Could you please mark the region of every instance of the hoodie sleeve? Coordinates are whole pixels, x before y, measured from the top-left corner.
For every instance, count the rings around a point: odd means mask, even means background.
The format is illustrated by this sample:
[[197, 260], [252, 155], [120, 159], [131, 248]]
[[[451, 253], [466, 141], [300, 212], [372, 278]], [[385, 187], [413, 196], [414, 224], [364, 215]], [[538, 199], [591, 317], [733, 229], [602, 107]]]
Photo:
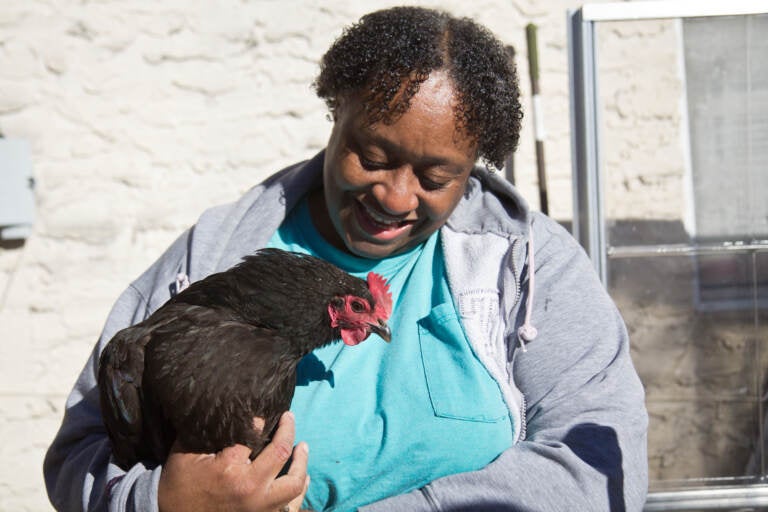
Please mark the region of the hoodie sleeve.
[[[527, 347], [527, 351], [516, 350], [513, 359], [514, 382], [526, 397], [527, 437], [510, 448], [484, 469], [441, 478], [416, 491], [384, 500], [360, 509], [365, 512], [392, 511], [561, 511], [582, 510], [641, 511], [647, 493], [647, 414], [644, 403], [644, 391], [630, 358], [629, 341], [622, 318], [597, 277], [587, 256], [567, 232], [547, 218], [536, 216], [534, 222], [536, 246], [535, 290], [532, 317], [539, 334]], [[525, 303], [528, 284], [524, 282], [521, 303]], [[516, 324], [521, 325], [524, 312], [521, 308]]]
[[[119, 297], [108, 317], [99, 340], [67, 399], [62, 425], [46, 455], [43, 468], [48, 497], [57, 511], [139, 511], [148, 512], [157, 511], [157, 491], [161, 467], [148, 467], [139, 463], [126, 472], [112, 462], [110, 442], [101, 417], [97, 379], [99, 356], [103, 348], [116, 332], [146, 318], [152, 310], [169, 298], [171, 281], [182, 268], [191, 231], [188, 231], [175, 242], [158, 261]], [[153, 296], [151, 290], [161, 290]]]
[[157, 492], [161, 467], [147, 467], [139, 463], [126, 472], [111, 462], [111, 447], [101, 416], [97, 383], [98, 362], [101, 351], [116, 332], [143, 320], [169, 299], [177, 287], [176, 277], [181, 271], [193, 281], [234, 263], [257, 247], [263, 246], [282, 221], [286, 210], [296, 202], [316, 180], [322, 169], [323, 151], [307, 164], [301, 163], [288, 167], [253, 188], [235, 203], [222, 205], [205, 210], [194, 226], [181, 235], [154, 264], [120, 296], [109, 315], [99, 340], [67, 399], [62, 425], [46, 455], [43, 468], [48, 497], [56, 509], [69, 512], [88, 511], [157, 512]]

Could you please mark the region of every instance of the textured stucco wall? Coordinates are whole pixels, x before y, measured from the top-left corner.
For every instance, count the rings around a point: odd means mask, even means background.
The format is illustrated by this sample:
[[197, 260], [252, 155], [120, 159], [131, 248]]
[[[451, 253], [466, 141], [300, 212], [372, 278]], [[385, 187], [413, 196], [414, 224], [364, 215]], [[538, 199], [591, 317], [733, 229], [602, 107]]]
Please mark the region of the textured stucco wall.
[[[32, 145], [38, 214], [31, 237], [23, 244], [0, 243], [0, 439], [0, 510], [49, 510], [42, 482], [42, 457], [59, 424], [66, 396], [89, 353], [114, 298], [207, 206], [230, 200], [283, 165], [311, 156], [323, 146], [330, 130], [323, 105], [310, 90], [318, 58], [344, 26], [368, 11], [397, 3], [388, 1], [267, 1], [209, 0], [125, 1], [28, 0], [0, 2], [0, 130], [8, 137], [27, 139]], [[422, 2], [476, 18], [517, 49], [525, 107], [530, 107], [524, 28], [528, 22], [538, 23], [551, 211], [557, 219], [570, 219], [571, 201], [565, 10], [581, 3], [567, 0], [461, 1]], [[532, 130], [527, 117], [515, 165], [519, 185], [535, 208], [537, 203]]]
[[651, 22], [646, 20], [627, 22], [605, 22], [598, 25], [597, 32], [601, 102], [603, 124], [601, 154], [605, 179], [606, 216], [611, 219], [681, 220], [692, 205], [687, 202], [684, 191], [686, 164], [682, 131], [685, 127], [682, 115], [685, 83], [682, 78], [681, 33], [679, 20], [666, 20]]

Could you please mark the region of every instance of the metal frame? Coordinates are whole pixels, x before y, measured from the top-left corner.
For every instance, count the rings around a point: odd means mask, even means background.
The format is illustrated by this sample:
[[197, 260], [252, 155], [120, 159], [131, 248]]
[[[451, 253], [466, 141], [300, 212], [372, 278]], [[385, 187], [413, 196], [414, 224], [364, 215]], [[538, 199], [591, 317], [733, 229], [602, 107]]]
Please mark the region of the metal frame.
[[[607, 285], [607, 264], [608, 250], [604, 223], [605, 217], [602, 193], [602, 175], [600, 161], [600, 123], [597, 69], [598, 58], [595, 41], [595, 23], [609, 21], [622, 21], [761, 14], [768, 13], [768, 3], [764, 0], [662, 0], [588, 4], [567, 13], [571, 125], [571, 142], [573, 169], [573, 232], [590, 257], [603, 283]], [[719, 510], [746, 507], [768, 506], [768, 484], [755, 482], [719, 486], [693, 487], [693, 483], [683, 489], [649, 493], [644, 511], [671, 510]], [[689, 249], [676, 246], [663, 246], [660, 252], [674, 253]], [[631, 253], [633, 248], [614, 248], [621, 252]], [[716, 247], [717, 251], [729, 249], [724, 247]]]
[[668, 511], [712, 510], [735, 509], [746, 507], [768, 507], [768, 484], [710, 487], [672, 491], [657, 492], [649, 494], [643, 512]]
[[578, 10], [582, 11], [584, 20], [595, 22], [600, 21], [624, 21], [650, 19], [661, 19], [695, 17], [722, 16], [760, 14], [767, 12], [765, 0], [731, 0], [727, 2], [720, 0], [658, 0], [652, 1], [617, 2], [597, 4], [587, 4]]
[[598, 108], [599, 84], [596, 73], [598, 58], [595, 42], [595, 23], [610, 21], [622, 21], [758, 14], [768, 13], [768, 6], [764, 0], [730, 0], [726, 2], [715, 0], [658, 0], [650, 1], [617, 2], [596, 4], [587, 4], [576, 10], [569, 10], [567, 14], [570, 95], [572, 167], [573, 173], [573, 233], [589, 255], [603, 283], [607, 283], [607, 243], [604, 231], [604, 206], [602, 202], [602, 180], [600, 160], [600, 121]]
[[[594, 38], [594, 22], [584, 17], [584, 7], [578, 10], [568, 12], [569, 69], [571, 124], [571, 144], [573, 164], [573, 234], [585, 249], [593, 262], [604, 284], [606, 280], [606, 243], [603, 230], [603, 207], [600, 200], [601, 182], [600, 184], [599, 146], [600, 138], [598, 112], [598, 82], [596, 74], [597, 53]], [[585, 213], [580, 212], [580, 206], [586, 209]]]

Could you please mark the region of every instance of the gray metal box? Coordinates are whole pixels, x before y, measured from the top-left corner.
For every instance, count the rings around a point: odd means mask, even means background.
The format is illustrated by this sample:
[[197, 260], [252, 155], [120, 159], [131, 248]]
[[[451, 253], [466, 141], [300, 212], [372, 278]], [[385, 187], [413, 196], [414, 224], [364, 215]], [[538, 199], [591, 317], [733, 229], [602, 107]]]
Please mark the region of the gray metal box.
[[24, 140], [0, 138], [0, 240], [17, 240], [27, 238], [31, 232], [35, 214], [34, 197], [34, 181], [32, 170], [31, 150], [28, 142]]

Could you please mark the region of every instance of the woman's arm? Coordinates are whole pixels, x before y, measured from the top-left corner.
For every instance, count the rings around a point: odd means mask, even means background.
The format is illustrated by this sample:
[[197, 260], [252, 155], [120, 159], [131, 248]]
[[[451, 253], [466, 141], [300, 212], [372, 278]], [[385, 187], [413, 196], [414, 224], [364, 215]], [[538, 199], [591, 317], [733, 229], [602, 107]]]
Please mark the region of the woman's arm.
[[44, 463], [44, 475], [49, 498], [57, 510], [152, 510], [157, 501], [156, 492], [161, 469], [136, 465], [127, 473], [111, 462], [111, 448], [101, 417], [96, 377], [100, 350], [116, 331], [137, 321], [144, 303], [143, 299], [135, 288], [131, 287], [119, 297], [108, 318], [102, 337], [89, 358], [66, 402], [65, 415], [59, 431], [47, 453]]
[[[221, 500], [227, 500], [227, 510], [274, 511], [291, 501], [298, 508], [307, 484], [306, 468], [307, 458], [306, 446], [293, 450], [294, 424], [291, 414], [285, 417], [273, 440], [251, 464], [248, 449], [242, 446], [228, 448], [216, 454], [192, 454], [173, 451], [164, 467], [139, 463], [126, 472], [112, 462], [110, 442], [101, 417], [97, 381], [99, 354], [115, 333], [146, 318], [153, 309], [170, 297], [169, 288], [186, 256], [190, 231], [179, 238], [159, 260], [119, 297], [108, 318], [101, 336], [68, 398], [61, 427], [47, 453], [44, 463], [44, 475], [49, 498], [58, 511], [158, 511], [158, 501], [168, 510], [221, 509]], [[292, 454], [293, 461], [286, 475], [278, 476]], [[159, 290], [156, 297], [152, 297], [153, 290]]]

